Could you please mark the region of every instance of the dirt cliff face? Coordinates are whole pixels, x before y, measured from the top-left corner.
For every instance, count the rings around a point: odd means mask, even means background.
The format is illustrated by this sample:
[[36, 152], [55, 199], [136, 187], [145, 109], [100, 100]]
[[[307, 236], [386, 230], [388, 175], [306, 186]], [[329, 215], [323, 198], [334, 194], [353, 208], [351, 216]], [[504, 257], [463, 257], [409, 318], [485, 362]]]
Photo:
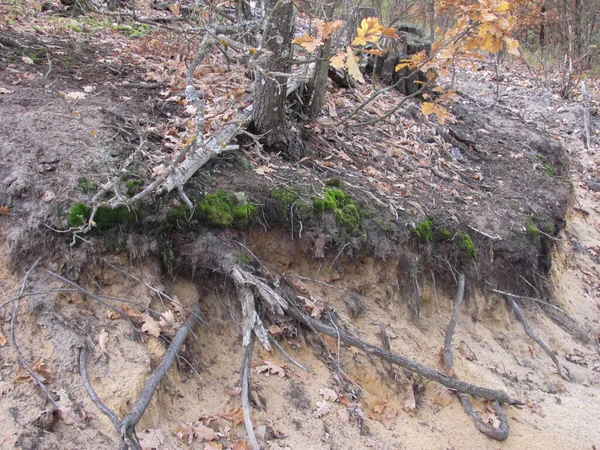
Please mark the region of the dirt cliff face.
[[[0, 285], [3, 317], [0, 338], [0, 403], [4, 427], [0, 448], [98, 448], [115, 448], [120, 438], [111, 421], [91, 402], [78, 369], [79, 348], [88, 347], [88, 378], [99, 397], [120, 419], [130, 411], [194, 304], [201, 302], [200, 318], [136, 428], [142, 448], [247, 448], [239, 386], [246, 318], [233, 272], [217, 271], [222, 256], [215, 248], [233, 249], [231, 263], [278, 292], [314, 318], [396, 353], [443, 371], [440, 353], [455, 294], [458, 272], [467, 273], [466, 300], [453, 341], [455, 372], [466, 382], [502, 390], [525, 404], [522, 408], [507, 407], [512, 435], [505, 444], [494, 443], [477, 431], [450, 390], [343, 344], [340, 339], [316, 332], [262, 304], [257, 309], [270, 334], [286, 350], [255, 348], [251, 379], [251, 413], [260, 445], [269, 449], [458, 448], [580, 448], [600, 445], [600, 435], [593, 425], [600, 408], [592, 399], [599, 394], [599, 197], [583, 183], [588, 175], [597, 177], [598, 159], [568, 137], [578, 105], [561, 103], [566, 120], [548, 130], [547, 108], [559, 108], [557, 98], [538, 105], [539, 93], [506, 82], [512, 93], [495, 107], [481, 108], [486, 84], [464, 75], [455, 121], [444, 128], [419, 120], [396, 117], [392, 122], [337, 128], [318, 122], [306, 126], [307, 157], [294, 162], [246, 144], [241, 152], [216, 158], [185, 187], [191, 199], [222, 190], [257, 205], [259, 213], [244, 230], [213, 227], [183, 210], [177, 196], [154, 198], [137, 211], [135, 226], [122, 224], [87, 234], [75, 247], [67, 220], [74, 202], [87, 202], [139, 145], [141, 127], [147, 132], [149, 146], [132, 179], [149, 180], [165, 152], [162, 132], [173, 116], [184, 117], [177, 101], [161, 99], [162, 85], [146, 83], [151, 68], [118, 59], [109, 47], [48, 39], [44, 44], [60, 48], [51, 72], [14, 60], [1, 77], [0, 110]], [[491, 288], [531, 298], [518, 300], [534, 331], [555, 351], [571, 382], [562, 381], [549, 357], [528, 337], [503, 298]], [[326, 98], [326, 108], [333, 117], [361, 104], [365, 93], [338, 89]], [[59, 406], [60, 418], [43, 414], [51, 405], [31, 381], [15, 355], [15, 344]], [[218, 69], [225, 63], [217, 59], [200, 70], [217, 84], [235, 76]], [[475, 407], [493, 428], [498, 419], [488, 403], [475, 401]], [[375, 103], [373, 115], [398, 101], [392, 95]], [[42, 260], [24, 284], [24, 274], [40, 256]], [[46, 271], [78, 283], [80, 290]], [[14, 301], [22, 287], [26, 296]]]

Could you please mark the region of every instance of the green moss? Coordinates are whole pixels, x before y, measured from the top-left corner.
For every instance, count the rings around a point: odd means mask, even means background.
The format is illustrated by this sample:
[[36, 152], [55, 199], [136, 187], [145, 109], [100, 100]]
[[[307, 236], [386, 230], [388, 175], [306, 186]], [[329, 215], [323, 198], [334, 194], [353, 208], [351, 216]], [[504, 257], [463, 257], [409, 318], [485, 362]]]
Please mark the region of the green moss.
[[78, 186], [84, 194], [92, 193], [96, 192], [98, 189], [98, 184], [94, 182], [92, 182], [88, 180], [84, 177], [83, 176], [78, 179]]
[[548, 164], [545, 164], [544, 166], [544, 170], [548, 175], [553, 176], [554, 174], [554, 170], [552, 166]]
[[278, 215], [284, 222], [288, 222], [290, 219], [290, 210], [292, 206], [299, 198], [299, 194], [297, 190], [292, 187], [284, 186], [282, 187], [277, 187], [271, 190], [271, 195], [273, 199], [277, 201], [277, 211]]
[[553, 224], [551, 223], [546, 223], [545, 228], [546, 232], [548, 233], [552, 233], [553, 231]]
[[137, 222], [137, 217], [134, 210], [131, 210], [125, 206], [120, 206], [116, 208], [103, 207], [98, 209], [95, 215], [94, 220], [98, 229], [103, 230], [109, 229], [119, 225], [129, 225]]
[[78, 202], [73, 205], [70, 211], [69, 218], [69, 225], [74, 228], [82, 226], [86, 223], [89, 216], [91, 212], [91, 208], [84, 203]]
[[532, 237], [535, 237], [539, 235], [539, 231], [535, 225], [534, 226], [531, 222], [527, 222], [529, 223], [526, 223], [525, 228], [528, 235]]
[[357, 232], [360, 228], [363, 220], [366, 215], [358, 203], [352, 197], [348, 196], [340, 189], [331, 189], [325, 188], [322, 193], [322, 198], [313, 198], [313, 207], [319, 213], [332, 212], [338, 225], [347, 231], [353, 233]]
[[219, 189], [215, 194], [205, 195], [198, 204], [196, 210], [195, 217], [209, 225], [218, 227], [227, 228], [233, 227], [237, 229], [243, 229], [249, 226], [251, 220], [257, 216], [258, 210], [256, 205], [248, 201], [246, 195], [242, 192], [237, 193], [230, 195]]
[[224, 191], [220, 190], [213, 194], [207, 194], [201, 199], [197, 206], [195, 216], [209, 225], [218, 227], [227, 228], [231, 227], [233, 223], [233, 217], [229, 199], [229, 196]]
[[426, 242], [433, 240], [433, 222], [429, 219], [425, 219], [414, 226], [413, 232], [421, 241]]
[[143, 180], [139, 179], [132, 179], [127, 181], [126, 181], [125, 185], [126, 189], [126, 195], [130, 198], [134, 196], [141, 191], [141, 187], [143, 186], [144, 182]]
[[443, 229], [439, 231], [437, 236], [438, 240], [447, 240], [451, 239], [451, 232], [447, 229], [443, 228], [445, 229]]
[[455, 241], [460, 249], [461, 255], [464, 259], [473, 259], [476, 255], [476, 251], [474, 245], [470, 236], [466, 233], [462, 232], [458, 232], [455, 236]]
[[249, 258], [244, 253], [240, 252], [235, 252], [233, 255], [236, 260], [239, 264], [243, 264], [247, 265], [251, 262]]

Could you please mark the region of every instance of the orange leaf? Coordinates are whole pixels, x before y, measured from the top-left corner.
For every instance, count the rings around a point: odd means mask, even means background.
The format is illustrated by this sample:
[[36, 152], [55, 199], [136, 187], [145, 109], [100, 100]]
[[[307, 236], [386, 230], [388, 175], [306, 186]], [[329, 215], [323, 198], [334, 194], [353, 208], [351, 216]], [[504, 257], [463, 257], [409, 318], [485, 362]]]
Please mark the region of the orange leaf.
[[0, 215], [4, 216], [8, 216], [9, 215], [11, 211], [9, 207], [5, 205], [1, 206], [0, 207]]

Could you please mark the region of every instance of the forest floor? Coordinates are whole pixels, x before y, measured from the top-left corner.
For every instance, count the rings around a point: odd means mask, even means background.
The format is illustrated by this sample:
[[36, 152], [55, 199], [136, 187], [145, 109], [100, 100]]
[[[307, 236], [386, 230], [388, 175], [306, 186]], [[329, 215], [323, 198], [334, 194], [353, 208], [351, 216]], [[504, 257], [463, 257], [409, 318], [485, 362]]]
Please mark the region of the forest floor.
[[[252, 416], [260, 444], [269, 449], [495, 449], [600, 448], [600, 401], [600, 194], [594, 181], [600, 180], [600, 138], [595, 134], [590, 152], [582, 147], [581, 102], [561, 99], [516, 65], [502, 65], [498, 104], [493, 107], [496, 85], [494, 70], [458, 69], [454, 82], [459, 93], [453, 130], [473, 143], [446, 159], [448, 148], [438, 132], [443, 127], [419, 117], [397, 117], [368, 126], [330, 126], [371, 94], [368, 86], [353, 91], [330, 86], [324, 113], [315, 123], [305, 125], [309, 156], [292, 162], [247, 144], [239, 154], [223, 154], [190, 182], [200, 190], [234, 187], [265, 207], [262, 219], [248, 231], [218, 230], [218, 237], [236, 245], [257, 271], [265, 270], [297, 288], [313, 316], [339, 324], [372, 344], [381, 345], [382, 323], [394, 352], [441, 370], [440, 354], [456, 288], [456, 266], [467, 272], [467, 299], [454, 338], [456, 372], [462, 380], [505, 391], [525, 404], [521, 408], [506, 406], [511, 433], [505, 442], [489, 440], [475, 428], [456, 398], [441, 386], [393, 368], [330, 338], [311, 333], [289, 320], [268, 328], [289, 354], [309, 370], [303, 371], [277, 350], [254, 349]], [[143, 315], [143, 308], [180, 313], [157, 289], [188, 307], [200, 299], [203, 318], [181, 352], [182, 359], [170, 370], [136, 429], [144, 449], [247, 449], [240, 407], [241, 315], [234, 287], [214, 273], [193, 274], [164, 262], [164, 242], [139, 231], [90, 237], [78, 247], [69, 247], [70, 235], [62, 233], [70, 205], [94, 194], [90, 182], [102, 183], [139, 144], [139, 131], [145, 128], [149, 143], [139, 170], [140, 178], [160, 168], [163, 156], [189, 138], [180, 92], [186, 60], [172, 56], [194, 48], [189, 41], [168, 39], [159, 33], [131, 40], [122, 34], [135, 32], [84, 19], [56, 19], [55, 29], [36, 34], [24, 29], [42, 19], [30, 17], [0, 32], [18, 44], [1, 46], [0, 118], [0, 303], [18, 294], [26, 271], [39, 256], [44, 268], [63, 275], [97, 294], [136, 302], [124, 309], [149, 335], [142, 342], [132, 339], [129, 323], [85, 295], [56, 291], [66, 285], [41, 270], [31, 273], [26, 292], [39, 294], [21, 298], [14, 339], [10, 334], [12, 305], [0, 310], [0, 449], [117, 449], [118, 436], [109, 420], [96, 409], [83, 387], [77, 366], [77, 348], [85, 341], [96, 349], [89, 359], [90, 380], [102, 400], [122, 418], [132, 406], [146, 380], [161, 359], [174, 328]], [[393, 240], [369, 222], [367, 244], [354, 236], [345, 243], [331, 224], [284, 227], [271, 219], [273, 204], [264, 191], [293, 182], [308, 192], [318, 192], [330, 178], [339, 178], [361, 204], [370, 206], [398, 229]], [[242, 70], [216, 56], [200, 68], [200, 83], [211, 96], [214, 130], [232, 117], [231, 102], [246, 103], [252, 89]], [[408, 224], [430, 217], [457, 230], [469, 230], [478, 252], [476, 261], [464, 265], [451, 242], [416, 243]], [[528, 300], [519, 301], [533, 329], [557, 354], [571, 381], [562, 380], [549, 357], [527, 335], [501, 296], [490, 294], [489, 286], [550, 301], [554, 309]], [[60, 404], [63, 418], [45, 429], [37, 418], [50, 406], [16, 360], [14, 341]], [[390, 93], [367, 108], [365, 117], [375, 117], [401, 98]], [[491, 424], [498, 419], [484, 402], [474, 405]], [[176, 250], [193, 231], [180, 228], [172, 246]], [[326, 353], [338, 361], [343, 371], [333, 372]], [[545, 235], [528, 236], [528, 225], [534, 225]], [[428, 267], [416, 277], [402, 275], [422, 266]], [[416, 309], [412, 282], [417, 279], [419, 303]], [[402, 248], [404, 259], [393, 255]]]

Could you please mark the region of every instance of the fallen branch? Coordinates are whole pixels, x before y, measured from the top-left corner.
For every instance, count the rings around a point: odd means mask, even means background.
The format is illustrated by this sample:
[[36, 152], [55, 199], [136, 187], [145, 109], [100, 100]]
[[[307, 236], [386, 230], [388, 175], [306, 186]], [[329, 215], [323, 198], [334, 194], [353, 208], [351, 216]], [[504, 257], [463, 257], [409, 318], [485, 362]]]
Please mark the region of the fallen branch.
[[200, 313], [200, 305], [198, 301], [194, 306], [193, 311], [194, 313], [189, 316], [177, 332], [159, 365], [150, 377], [146, 382], [138, 399], [129, 413], [123, 419], [120, 425], [119, 431], [123, 439], [132, 441], [136, 426], [149, 404], [158, 386], [175, 360], [179, 349], [196, 323], [197, 317]]
[[570, 379], [565, 375], [559, 362], [554, 352], [538, 337], [534, 333], [526, 319], [525, 315], [521, 309], [514, 300], [513, 298], [507, 295], [505, 298], [506, 300], [512, 308], [519, 321], [520, 321], [527, 335], [534, 341], [549, 355], [556, 367], [559, 375], [566, 381], [570, 381]]
[[[477, 429], [488, 437], [499, 441], [503, 441], [507, 439], [509, 435], [508, 419], [501, 406], [497, 401], [492, 402], [492, 406], [499, 420], [500, 424], [498, 428], [493, 427], [491, 424], [484, 422], [473, 408], [470, 400], [465, 393], [455, 392], [458, 398], [465, 411], [472, 419]], [[452, 346], [452, 342], [454, 331], [460, 315], [460, 309], [464, 298], [465, 280], [464, 273], [459, 273], [459, 284], [456, 299], [454, 303], [453, 312], [446, 330], [444, 345], [444, 360], [447, 373], [456, 379], [453, 361]]]
[[489, 289], [489, 291], [496, 293], [501, 294], [507, 297], [514, 298], [531, 301], [547, 306], [556, 310], [564, 314], [564, 310], [546, 301], [536, 298], [518, 295], [503, 291], [495, 289]]

